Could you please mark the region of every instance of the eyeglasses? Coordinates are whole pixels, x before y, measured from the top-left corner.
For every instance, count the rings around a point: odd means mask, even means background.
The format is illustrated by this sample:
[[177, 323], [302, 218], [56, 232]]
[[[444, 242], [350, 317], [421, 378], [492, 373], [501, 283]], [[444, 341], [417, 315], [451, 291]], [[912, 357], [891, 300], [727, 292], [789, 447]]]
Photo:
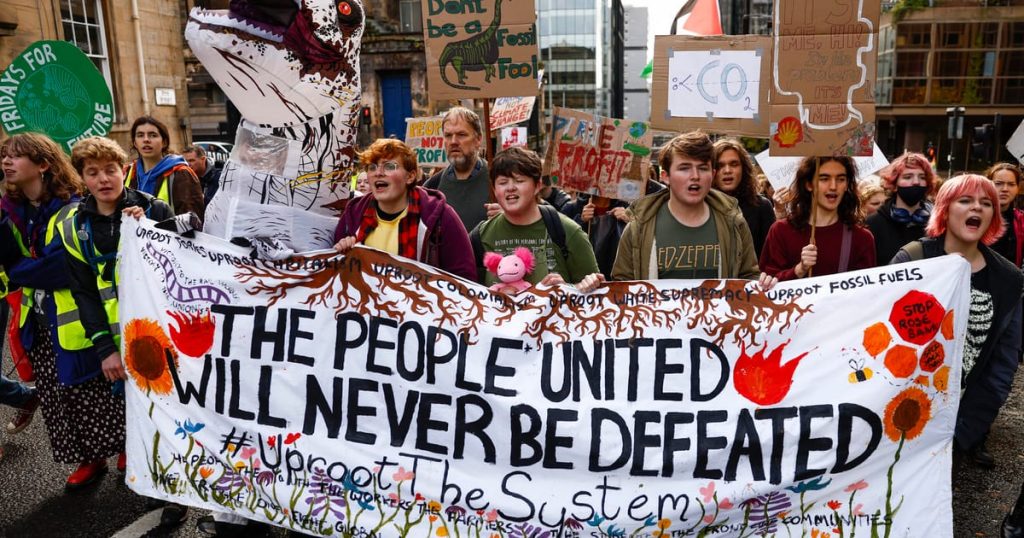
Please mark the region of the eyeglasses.
[[371, 173], [375, 173], [378, 169], [382, 167], [385, 172], [393, 172], [399, 169], [400, 165], [396, 162], [392, 161], [387, 161], [379, 165], [376, 163], [372, 163], [366, 166], [367, 172]]

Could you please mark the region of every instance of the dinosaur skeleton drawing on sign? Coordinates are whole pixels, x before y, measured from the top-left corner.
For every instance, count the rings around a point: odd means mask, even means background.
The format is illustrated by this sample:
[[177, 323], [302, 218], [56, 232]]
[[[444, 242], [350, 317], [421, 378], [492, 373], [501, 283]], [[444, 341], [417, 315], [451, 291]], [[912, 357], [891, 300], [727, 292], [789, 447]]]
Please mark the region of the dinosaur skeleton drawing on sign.
[[[221, 185], [207, 212], [206, 232], [223, 237], [272, 237], [297, 252], [329, 246], [336, 218], [349, 196], [349, 175], [356, 161], [355, 143], [357, 110], [360, 97], [359, 51], [364, 24], [364, 11], [360, 0], [231, 0], [229, 10], [192, 9], [186, 29], [189, 46], [242, 115], [235, 146], [221, 176]], [[267, 222], [284, 223], [268, 228]]]

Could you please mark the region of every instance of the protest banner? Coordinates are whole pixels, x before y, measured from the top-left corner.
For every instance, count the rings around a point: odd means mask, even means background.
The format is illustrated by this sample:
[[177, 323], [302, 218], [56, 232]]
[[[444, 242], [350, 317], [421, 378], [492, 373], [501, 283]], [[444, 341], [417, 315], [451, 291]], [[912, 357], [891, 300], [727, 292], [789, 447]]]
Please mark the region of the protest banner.
[[642, 197], [645, 192], [653, 138], [653, 133], [648, 124], [643, 122], [610, 118], [555, 106], [552, 111], [552, 130], [544, 163], [544, 173], [551, 176], [552, 184], [566, 191], [586, 192], [604, 197], [629, 201]]
[[43, 132], [69, 153], [74, 143], [83, 138], [106, 135], [113, 125], [113, 107], [111, 93], [103, 76], [89, 58], [74, 44], [64, 41], [36, 41], [18, 55], [0, 76], [0, 125], [8, 136], [24, 132]]
[[768, 107], [772, 43], [770, 37], [752, 36], [656, 36], [652, 93], [651, 125], [658, 129], [683, 132], [695, 129], [714, 132], [767, 138], [769, 134]]
[[532, 95], [537, 92], [539, 55], [537, 42], [535, 1], [531, 0], [473, 0], [461, 1], [427, 0], [422, 2], [423, 31], [425, 39], [429, 94], [432, 100]]
[[770, 111], [771, 131], [770, 146], [773, 156], [822, 156], [826, 155], [871, 156], [876, 132], [875, 119], [874, 88], [876, 76], [878, 24], [880, 7], [879, 2], [848, 2], [840, 0], [777, 0], [774, 7], [774, 47]]
[[441, 116], [425, 118], [406, 118], [407, 127], [405, 139], [405, 143], [416, 153], [417, 163], [421, 166], [435, 167], [448, 165], [448, 161], [444, 141]]
[[490, 129], [493, 131], [527, 121], [531, 116], [536, 100], [536, 96], [530, 96], [526, 97], [503, 97], [496, 99], [490, 110]]
[[127, 373], [127, 485], [140, 494], [236, 514], [313, 534], [359, 536], [814, 536], [840, 528], [839, 536], [952, 536], [950, 466], [969, 301], [969, 265], [955, 256], [784, 283], [765, 293], [752, 282], [736, 280], [617, 282], [583, 295], [566, 286], [537, 289], [512, 297], [374, 249], [313, 253], [278, 261], [250, 260], [247, 250], [203, 234], [190, 241], [127, 218], [122, 225], [120, 316]]
[[528, 141], [527, 128], [525, 127], [506, 127], [501, 129], [501, 149], [507, 149], [511, 147], [521, 146], [526, 146]]
[[[779, 157], [770, 154], [770, 148], [755, 155], [756, 162], [774, 189], [787, 188], [791, 186], [800, 163], [803, 157]], [[880, 148], [875, 144], [873, 155], [869, 157], [854, 157], [853, 159], [856, 165], [857, 175], [856, 179], [859, 181], [879, 171], [890, 163]]]

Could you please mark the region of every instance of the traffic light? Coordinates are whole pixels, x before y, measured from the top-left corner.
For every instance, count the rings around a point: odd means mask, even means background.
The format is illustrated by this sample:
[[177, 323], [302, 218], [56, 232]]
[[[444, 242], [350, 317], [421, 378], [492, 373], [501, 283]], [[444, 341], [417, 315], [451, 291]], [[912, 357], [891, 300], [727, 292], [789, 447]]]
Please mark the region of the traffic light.
[[360, 123], [365, 126], [368, 126], [372, 124], [372, 120], [371, 109], [367, 106], [362, 106], [360, 113]]
[[985, 124], [973, 128], [973, 133], [971, 145], [972, 158], [985, 161], [989, 161], [989, 149], [993, 144], [994, 132], [995, 130], [993, 124]]

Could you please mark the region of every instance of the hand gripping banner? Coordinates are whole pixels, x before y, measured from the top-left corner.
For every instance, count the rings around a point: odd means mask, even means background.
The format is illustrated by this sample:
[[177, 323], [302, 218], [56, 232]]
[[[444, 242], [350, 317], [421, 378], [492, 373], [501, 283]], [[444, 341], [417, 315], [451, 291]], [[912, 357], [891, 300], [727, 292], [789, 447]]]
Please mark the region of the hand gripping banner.
[[950, 465], [969, 298], [969, 267], [961, 258], [949, 257], [781, 284], [766, 294], [744, 280], [614, 283], [585, 296], [563, 286], [510, 297], [383, 252], [357, 247], [348, 255], [314, 253], [276, 262], [250, 259], [247, 251], [208, 235], [188, 240], [127, 219], [122, 228], [120, 315], [128, 373], [128, 485], [140, 494], [244, 516], [315, 535], [447, 537], [680, 536], [952, 536]]

